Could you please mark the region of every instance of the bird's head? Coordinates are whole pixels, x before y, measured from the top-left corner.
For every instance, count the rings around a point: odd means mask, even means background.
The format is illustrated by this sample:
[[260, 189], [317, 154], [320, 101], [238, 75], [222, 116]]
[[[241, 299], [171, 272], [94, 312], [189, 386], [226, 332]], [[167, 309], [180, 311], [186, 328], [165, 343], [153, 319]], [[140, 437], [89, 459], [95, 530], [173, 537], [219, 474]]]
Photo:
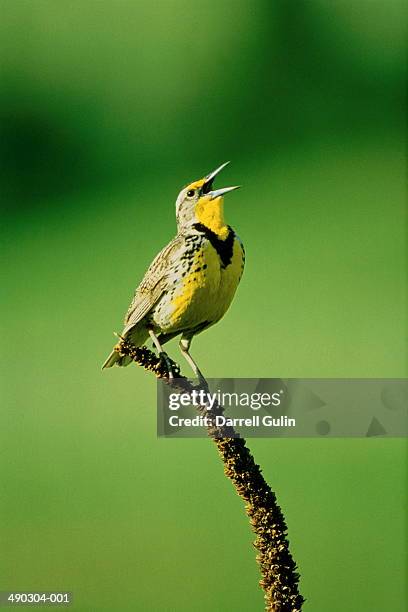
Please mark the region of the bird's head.
[[190, 184], [183, 188], [178, 197], [176, 203], [176, 214], [178, 229], [180, 231], [191, 227], [198, 222], [216, 233], [219, 238], [224, 239], [228, 234], [228, 226], [225, 224], [223, 206], [223, 196], [229, 192], [239, 188], [239, 186], [228, 187], [219, 189], [213, 189], [213, 182], [218, 173], [230, 162], [226, 162], [205, 177]]

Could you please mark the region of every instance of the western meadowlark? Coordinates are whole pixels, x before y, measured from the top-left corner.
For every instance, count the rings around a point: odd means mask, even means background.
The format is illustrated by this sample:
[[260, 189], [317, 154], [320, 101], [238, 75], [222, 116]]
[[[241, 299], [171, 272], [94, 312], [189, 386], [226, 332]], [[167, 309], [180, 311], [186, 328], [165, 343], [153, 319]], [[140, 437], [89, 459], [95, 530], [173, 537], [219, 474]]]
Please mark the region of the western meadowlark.
[[[180, 349], [198, 378], [203, 381], [202, 374], [189, 352], [192, 338], [220, 320], [230, 305], [242, 275], [245, 261], [244, 249], [241, 241], [232, 228], [224, 222], [223, 195], [238, 188], [237, 186], [213, 190], [214, 179], [229, 161], [203, 178], [184, 187], [176, 200], [177, 235], [156, 257], [148, 269], [136, 292], [125, 317], [124, 327], [121, 336], [137, 347], [143, 345], [150, 336], [159, 353], [166, 361], [169, 371], [169, 377], [173, 376], [167, 357], [162, 348], [163, 343], [181, 334]], [[120, 353], [120, 342], [113, 350], [102, 367], [107, 368], [114, 365], [125, 366], [131, 362], [131, 358]]]

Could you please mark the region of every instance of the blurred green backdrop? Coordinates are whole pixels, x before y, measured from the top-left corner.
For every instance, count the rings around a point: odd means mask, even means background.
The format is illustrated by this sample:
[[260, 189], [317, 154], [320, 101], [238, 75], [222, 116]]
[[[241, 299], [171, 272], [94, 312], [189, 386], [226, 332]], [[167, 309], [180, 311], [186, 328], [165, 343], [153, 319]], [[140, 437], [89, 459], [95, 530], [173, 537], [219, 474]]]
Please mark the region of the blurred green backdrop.
[[[175, 234], [174, 201], [180, 188], [226, 160], [234, 161], [222, 179], [245, 187], [226, 202], [228, 219], [247, 245], [247, 268], [236, 299], [224, 321], [195, 340], [193, 352], [209, 377], [406, 377], [405, 230], [405, 66], [406, 12], [402, 1], [302, 0], [133, 1], [1, 0], [1, 177], [4, 270], [1, 447], [1, 544], [0, 589], [72, 589], [75, 610], [242, 611], [262, 610], [263, 600], [248, 521], [209, 440], [156, 440], [154, 379], [135, 367], [101, 373], [100, 366], [111, 347], [134, 288], [153, 256]], [[405, 611], [406, 531], [406, 444], [400, 440], [330, 440], [251, 440], [249, 444], [286, 513], [292, 550], [300, 569], [307, 612]]]

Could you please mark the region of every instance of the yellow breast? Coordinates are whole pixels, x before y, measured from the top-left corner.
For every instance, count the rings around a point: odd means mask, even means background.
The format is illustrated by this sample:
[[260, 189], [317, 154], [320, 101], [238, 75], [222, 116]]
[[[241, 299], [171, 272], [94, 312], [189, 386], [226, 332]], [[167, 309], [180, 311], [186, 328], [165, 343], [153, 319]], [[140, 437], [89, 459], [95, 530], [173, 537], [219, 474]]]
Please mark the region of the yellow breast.
[[206, 241], [203, 246], [195, 255], [189, 271], [185, 276], [183, 282], [173, 298], [171, 304], [171, 314], [169, 322], [172, 328], [183, 329], [192, 329], [206, 323], [211, 324], [216, 322], [224, 315], [232, 300], [242, 275], [244, 260], [243, 250], [240, 241], [234, 236], [232, 254], [229, 262], [225, 267], [214, 245]]

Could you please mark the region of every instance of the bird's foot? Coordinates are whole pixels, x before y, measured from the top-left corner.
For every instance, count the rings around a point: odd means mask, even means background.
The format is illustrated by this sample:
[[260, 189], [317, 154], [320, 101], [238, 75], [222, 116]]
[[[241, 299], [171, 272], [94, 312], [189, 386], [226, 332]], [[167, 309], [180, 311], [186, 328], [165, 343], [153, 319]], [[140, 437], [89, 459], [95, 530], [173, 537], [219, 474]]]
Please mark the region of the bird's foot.
[[175, 378], [173, 369], [169, 358], [167, 354], [163, 351], [159, 353], [159, 356], [160, 360], [164, 362], [166, 366], [168, 378], [170, 383], [172, 383], [174, 379]]
[[196, 373], [198, 380], [199, 384], [199, 388], [203, 389], [206, 393], [209, 393], [209, 389], [207, 381], [201, 372], [201, 371], [197, 370], [199, 371]]

